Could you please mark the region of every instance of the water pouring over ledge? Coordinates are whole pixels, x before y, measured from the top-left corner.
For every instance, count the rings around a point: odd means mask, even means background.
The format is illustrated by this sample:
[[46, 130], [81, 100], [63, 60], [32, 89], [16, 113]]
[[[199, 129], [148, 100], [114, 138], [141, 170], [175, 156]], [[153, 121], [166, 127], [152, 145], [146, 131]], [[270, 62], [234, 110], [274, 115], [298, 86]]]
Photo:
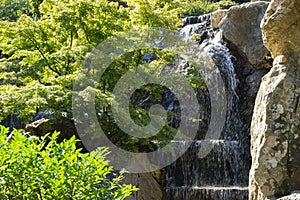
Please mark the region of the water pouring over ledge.
[[[184, 27], [180, 30], [180, 34], [187, 40], [196, 40], [199, 44], [199, 52], [201, 48], [211, 57], [221, 74], [226, 86], [227, 102], [227, 110], [226, 121], [222, 131], [221, 137], [217, 140], [203, 140], [205, 136], [208, 123], [210, 119], [210, 106], [209, 91], [205, 90], [198, 91], [202, 110], [203, 124], [200, 123], [200, 129], [195, 140], [184, 155], [171, 165], [166, 168], [166, 184], [165, 191], [166, 195], [164, 199], [175, 200], [196, 200], [216, 199], [225, 200], [238, 199], [236, 200], [248, 199], [248, 174], [250, 166], [249, 140], [248, 135], [244, 133], [246, 125], [241, 118], [239, 109], [240, 100], [238, 90], [239, 81], [232, 60], [234, 59], [226, 45], [222, 40], [221, 34], [213, 31], [210, 27], [210, 22], [209, 15], [195, 17], [189, 17], [184, 20]], [[212, 151], [204, 158], [199, 158], [198, 153], [201, 147], [205, 143], [213, 146]], [[185, 145], [185, 140], [178, 140], [173, 142]]]

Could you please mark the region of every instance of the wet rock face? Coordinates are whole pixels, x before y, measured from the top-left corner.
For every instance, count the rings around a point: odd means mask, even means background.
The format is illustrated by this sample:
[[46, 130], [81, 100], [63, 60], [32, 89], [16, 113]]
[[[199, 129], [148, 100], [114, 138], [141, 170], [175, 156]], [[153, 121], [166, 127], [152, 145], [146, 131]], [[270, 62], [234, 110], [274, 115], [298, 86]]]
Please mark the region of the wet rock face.
[[3, 125], [10, 128], [11, 132], [13, 129], [13, 128], [20, 129], [24, 128], [24, 124], [23, 120], [16, 115], [11, 115], [7, 117], [2, 121], [1, 120], [1, 125]]
[[[285, 0], [281, 1], [275, 0], [270, 3], [261, 25], [265, 44], [272, 54], [274, 58], [273, 67], [269, 73], [263, 77], [255, 104], [251, 127], [251, 144], [252, 164], [250, 172], [250, 199], [252, 200], [286, 196], [295, 190], [300, 190], [300, 130], [300, 106], [299, 102], [300, 96], [300, 76], [299, 72], [300, 64], [300, 43], [298, 44], [300, 33], [294, 26], [300, 26], [299, 7], [300, 1], [296, 0]], [[296, 46], [289, 45], [292, 41]], [[299, 38], [297, 42], [295, 38]], [[289, 199], [288, 197], [282, 199]]]
[[265, 57], [269, 54], [268, 50], [264, 47], [261, 33], [260, 24], [268, 5], [268, 2], [261, 1], [257, 2], [249, 3], [238, 6], [231, 7], [227, 12], [226, 16], [219, 25], [221, 31], [224, 38], [238, 49], [244, 53], [247, 58], [249, 62], [257, 68], [261, 68], [264, 66], [261, 64], [265, 62]]
[[300, 0], [273, 0], [270, 4], [266, 12], [266, 14], [261, 24], [263, 35], [263, 40], [267, 48], [271, 51], [274, 58], [278, 56], [278, 55], [282, 55], [300, 51], [300, 41], [299, 37], [300, 33]]

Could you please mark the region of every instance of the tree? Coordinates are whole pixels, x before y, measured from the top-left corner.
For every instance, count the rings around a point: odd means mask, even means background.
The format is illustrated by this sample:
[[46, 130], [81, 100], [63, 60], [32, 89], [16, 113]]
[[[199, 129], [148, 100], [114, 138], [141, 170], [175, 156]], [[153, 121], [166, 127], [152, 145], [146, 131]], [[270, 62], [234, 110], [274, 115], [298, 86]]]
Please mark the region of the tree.
[[159, 27], [171, 29], [175, 30], [181, 25], [181, 21], [178, 17], [179, 13], [183, 11], [182, 5], [182, 1], [178, 0], [127, 0], [128, 5], [133, 8], [130, 13], [130, 17], [132, 26], [137, 28], [144, 27]]
[[[195, 5], [202, 5], [203, 1], [157, 0], [128, 0], [120, 1], [96, 0], [22, 0], [18, 2], [11, 0], [7, 0], [0, 3], [0, 7], [4, 8], [0, 25], [0, 49], [4, 55], [0, 60], [0, 120], [12, 114], [16, 114], [27, 123], [37, 111], [51, 110], [60, 116], [62, 112], [67, 113], [68, 117], [72, 117], [71, 109], [72, 105], [73, 85], [75, 79], [81, 76], [80, 68], [85, 58], [99, 43], [116, 34], [132, 29], [144, 29], [152, 27], [159, 27], [176, 30], [181, 24], [180, 16], [187, 11], [186, 7], [191, 2]], [[119, 78], [129, 70], [133, 70], [140, 64], [144, 63], [141, 59], [144, 54], [154, 52], [158, 59], [149, 65], [148, 72], [171, 62], [175, 58], [171, 53], [161, 49], [139, 49], [127, 53], [113, 62], [101, 79], [92, 88], [98, 95], [96, 106], [98, 110], [110, 111], [110, 101], [113, 97], [112, 91]], [[119, 130], [110, 115], [103, 115], [100, 119], [110, 132], [112, 136], [116, 135], [122, 139], [124, 134]], [[149, 121], [140, 118], [147, 116], [148, 111], [145, 107], [137, 109], [132, 105], [132, 115], [138, 123], [145, 124]], [[132, 144], [149, 143], [152, 138], [142, 141], [126, 137], [123, 144], [133, 148]], [[193, 87], [198, 87], [204, 84], [202, 80], [190, 77]], [[164, 136], [172, 135], [174, 130], [165, 130]], [[149, 91], [158, 89], [147, 85], [144, 89]], [[205, 12], [211, 10], [206, 8]]]
[[78, 1], [69, 0], [61, 1], [45, 0], [39, 7], [40, 18], [33, 18], [32, 16], [24, 14], [19, 17], [16, 22], [8, 21], [0, 21], [0, 48], [3, 54], [8, 55], [0, 61], [1, 95], [0, 102], [2, 109], [0, 120], [10, 114], [17, 114], [26, 120], [30, 119], [37, 109], [41, 110], [50, 109], [60, 112], [63, 111], [69, 113], [71, 106], [71, 96], [73, 80], [84, 59], [86, 53], [90, 51], [99, 43], [115, 33], [128, 29], [128, 10], [116, 3], [103, 0], [89, 1], [82, 0]]

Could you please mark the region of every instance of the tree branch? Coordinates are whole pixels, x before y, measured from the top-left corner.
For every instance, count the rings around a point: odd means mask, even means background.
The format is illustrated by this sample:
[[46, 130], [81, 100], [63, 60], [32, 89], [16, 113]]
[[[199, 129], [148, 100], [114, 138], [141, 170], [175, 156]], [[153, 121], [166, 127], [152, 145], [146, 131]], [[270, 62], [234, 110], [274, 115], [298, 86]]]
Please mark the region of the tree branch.
[[[32, 38], [34, 37], [28, 37], [28, 38], [33, 44], [37, 51], [38, 51], [45, 61], [47, 66], [48, 66], [48, 68], [59, 75], [59, 76], [62, 75], [56, 68], [51, 67], [51, 66], [48, 60], [40, 48], [37, 42], [35, 42], [37, 41]], [[30, 35], [33, 36], [32, 34], [31, 32], [31, 35], [29, 31], [24, 31], [26, 32]]]

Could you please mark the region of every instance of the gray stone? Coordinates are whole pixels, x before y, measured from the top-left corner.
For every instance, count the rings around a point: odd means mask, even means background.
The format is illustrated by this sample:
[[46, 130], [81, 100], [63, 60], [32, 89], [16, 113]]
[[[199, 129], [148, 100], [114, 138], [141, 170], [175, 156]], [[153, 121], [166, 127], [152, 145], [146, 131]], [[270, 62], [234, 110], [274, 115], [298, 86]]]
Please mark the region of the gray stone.
[[160, 171], [156, 171], [149, 173], [129, 174], [125, 174], [125, 178], [124, 182], [134, 185], [139, 188], [139, 190], [135, 192], [129, 197], [126, 198], [126, 200], [156, 200], [163, 199], [163, 193], [162, 182], [164, 178], [162, 175]]
[[[40, 119], [30, 123], [25, 126], [24, 130], [32, 135], [39, 136], [44, 136], [48, 133], [53, 133], [54, 131], [58, 131], [61, 133], [60, 134], [57, 139], [58, 142], [62, 142], [65, 139], [69, 139], [74, 135], [79, 139], [80, 139], [77, 133], [75, 125], [73, 120], [66, 117], [65, 117], [59, 116], [61, 117], [54, 117], [49, 119], [43, 118]], [[85, 152], [84, 145], [80, 142], [76, 144], [78, 148], [83, 148]]]
[[[275, 0], [270, 3], [262, 24], [265, 45], [270, 49], [274, 58], [273, 67], [268, 74], [264, 76], [256, 99], [253, 117], [251, 127], [251, 147], [252, 163], [249, 180], [250, 200], [271, 199], [275, 199], [300, 189], [300, 150], [299, 146], [300, 142], [300, 108], [299, 104], [300, 94], [300, 78], [299, 74], [300, 62], [300, 43], [293, 43], [297, 46], [288, 46], [289, 43], [295, 41], [295, 38], [300, 38], [300, 31], [296, 31], [295, 27], [290, 24], [289, 16], [294, 25], [298, 26], [300, 18], [298, 18], [299, 8], [299, 0], [285, 0], [281, 1]], [[285, 27], [284, 30], [278, 30], [278, 25], [280, 29]], [[283, 31], [286, 31], [283, 37]], [[293, 14], [298, 16], [291, 16]]]
[[269, 73], [265, 76], [264, 76], [256, 99], [254, 111], [252, 119], [251, 130], [251, 144], [252, 166], [250, 172], [250, 199], [254, 200], [264, 199], [276, 195], [281, 195], [285, 193], [289, 190], [287, 165], [289, 154], [288, 150], [289, 146], [288, 139], [290, 135], [291, 128], [288, 124], [297, 120], [296, 116], [293, 114], [294, 110], [296, 96], [295, 95], [295, 83], [287, 79], [287, 67], [276, 63]]
[[260, 68], [264, 65], [261, 65], [264, 61], [269, 52], [263, 45], [262, 36], [260, 26], [260, 24], [268, 5], [268, 2], [258, 1], [260, 2], [256, 2], [243, 4], [239, 6], [234, 6], [229, 9], [225, 18], [221, 22], [219, 26], [223, 36], [226, 40], [232, 44], [238, 49], [244, 53], [247, 58], [249, 62], [257, 68]]

